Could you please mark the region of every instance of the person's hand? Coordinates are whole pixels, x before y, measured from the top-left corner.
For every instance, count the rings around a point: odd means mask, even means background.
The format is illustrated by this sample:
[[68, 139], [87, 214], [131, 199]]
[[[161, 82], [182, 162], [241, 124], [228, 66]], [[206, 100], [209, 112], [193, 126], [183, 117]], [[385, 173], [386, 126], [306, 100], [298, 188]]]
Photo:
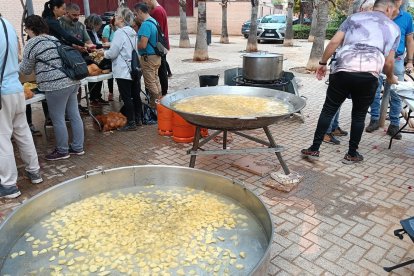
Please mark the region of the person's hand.
[[103, 48], [110, 48], [110, 42], [105, 42], [102, 44]]
[[409, 75], [412, 71], [413, 73], [413, 63], [412, 62], [408, 62], [406, 65], [406, 71]]
[[319, 65], [316, 71], [316, 76], [318, 80], [322, 80], [326, 75], [327, 67], [326, 65]]
[[86, 47], [84, 47], [77, 45], [73, 45], [73, 49], [74, 48], [79, 51], [84, 53], [87, 52], [87, 51]]
[[387, 80], [386, 78], [387, 83], [391, 85], [392, 84], [398, 84], [398, 77], [394, 75], [393, 74], [391, 78], [387, 76]]
[[89, 51], [91, 51], [91, 52], [96, 50], [96, 45], [94, 44], [85, 44], [86, 49]]

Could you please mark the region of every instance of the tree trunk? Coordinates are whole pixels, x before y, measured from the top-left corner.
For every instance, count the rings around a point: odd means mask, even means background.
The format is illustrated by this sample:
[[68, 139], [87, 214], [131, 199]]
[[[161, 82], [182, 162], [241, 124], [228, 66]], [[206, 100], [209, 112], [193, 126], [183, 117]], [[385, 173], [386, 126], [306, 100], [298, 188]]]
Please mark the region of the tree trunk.
[[222, 2], [220, 3], [222, 7], [222, 28], [220, 40], [220, 43], [227, 44], [229, 43], [228, 31], [227, 26], [227, 11], [228, 1], [230, 0], [222, 0]]
[[287, 12], [288, 10], [287, 17], [287, 23], [285, 32], [284, 45], [284, 46], [289, 47], [293, 46], [294, 37], [293, 28], [293, 12], [294, 0], [290, 0], [288, 1], [288, 5]]
[[195, 61], [204, 61], [209, 59], [208, 54], [207, 36], [206, 31], [206, 1], [204, 0], [199, 0], [198, 3], [198, 13], [197, 34], [195, 48], [193, 59]]
[[187, 5], [186, 0], [179, 0], [179, 4], [180, 24], [180, 36], [179, 47], [182, 48], [189, 48], [191, 47], [188, 33], [186, 15], [186, 7]]
[[318, 6], [317, 8], [316, 3], [313, 4], [315, 4], [312, 15], [312, 19], [310, 31], [308, 39], [309, 42], [313, 42], [314, 40], [316, 30], [318, 23]]
[[258, 51], [257, 46], [257, 18], [259, 5], [259, 1], [257, 0], [252, 0], [251, 20], [249, 35], [247, 43], [246, 50], [248, 52], [256, 52]]
[[319, 60], [322, 56], [324, 49], [324, 45], [326, 33], [326, 29], [328, 21], [328, 12], [329, 4], [328, 0], [320, 0], [318, 7], [318, 19], [317, 26], [315, 30], [315, 38], [312, 47], [310, 55], [306, 68], [307, 70], [314, 71], [317, 69]]

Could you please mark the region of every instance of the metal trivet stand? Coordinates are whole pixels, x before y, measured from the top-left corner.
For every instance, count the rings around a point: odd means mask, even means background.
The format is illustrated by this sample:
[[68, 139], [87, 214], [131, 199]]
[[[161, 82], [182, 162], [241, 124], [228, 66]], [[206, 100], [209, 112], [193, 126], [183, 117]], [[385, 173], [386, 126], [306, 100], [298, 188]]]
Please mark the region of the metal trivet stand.
[[[263, 140], [246, 134], [239, 131], [230, 131], [232, 133], [263, 145], [267, 146], [267, 148], [258, 148], [236, 149], [227, 149], [227, 135], [229, 130], [217, 130], [209, 136], [201, 140], [201, 126], [197, 126], [196, 128], [194, 140], [192, 148], [186, 152], [191, 155], [189, 167], [194, 168], [197, 155], [209, 155], [232, 154], [248, 154], [253, 153], [274, 152], [276, 155], [283, 170], [286, 175], [290, 175], [290, 171], [282, 157], [281, 153], [285, 149], [281, 146], [277, 145], [268, 127], [269, 126], [264, 126], [263, 129], [269, 141], [269, 142]], [[223, 150], [205, 150], [200, 148], [210, 141], [216, 137], [223, 132]]]

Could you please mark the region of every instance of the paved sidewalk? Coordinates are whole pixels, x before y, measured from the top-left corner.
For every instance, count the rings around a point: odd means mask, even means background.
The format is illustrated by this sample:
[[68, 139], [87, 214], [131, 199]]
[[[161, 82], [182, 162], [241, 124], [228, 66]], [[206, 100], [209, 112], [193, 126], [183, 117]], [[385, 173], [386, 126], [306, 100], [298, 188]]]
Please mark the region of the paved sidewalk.
[[[364, 133], [359, 147], [366, 160], [363, 164], [345, 166], [340, 162], [347, 150], [347, 137], [342, 138], [339, 146], [322, 144], [320, 162], [310, 163], [300, 157], [300, 149], [310, 145], [326, 91], [326, 83], [316, 80], [315, 76], [295, 73], [299, 83], [299, 93], [307, 98], [307, 105], [304, 110], [305, 123], [301, 123], [295, 116], [270, 127], [276, 141], [287, 148], [283, 155], [290, 169], [305, 175], [298, 188], [289, 193], [282, 193], [263, 185], [270, 177], [260, 177], [231, 166], [240, 156], [235, 155], [201, 156], [197, 158], [196, 167], [240, 180], [266, 203], [273, 217], [275, 229], [269, 275], [386, 275], [382, 268], [414, 258], [413, 245], [407, 236], [403, 241], [393, 236], [393, 230], [400, 227], [399, 220], [414, 215], [414, 196], [412, 192], [414, 185], [414, 135], [403, 134], [403, 140], [394, 142], [391, 150], [387, 150], [389, 139], [382, 129], [373, 133]], [[85, 155], [55, 162], [46, 162], [43, 156], [53, 148], [53, 130], [48, 130], [50, 141], [46, 141], [45, 137], [34, 137], [37, 148], [45, 182], [34, 187], [26, 178], [20, 177], [18, 183], [23, 195], [15, 200], [0, 200], [0, 220], [5, 218], [11, 210], [25, 200], [42, 191], [65, 180], [73, 178], [99, 166], [107, 168], [144, 164], [156, 164], [188, 166], [189, 158], [185, 153], [189, 144], [176, 144], [170, 138], [158, 136], [156, 126], [145, 126], [134, 132], [122, 133], [118, 132], [100, 133], [89, 117], [84, 117], [86, 132]], [[178, 49], [178, 36], [173, 36], [171, 40], [173, 47], [168, 59], [173, 73], [170, 83], [171, 91], [198, 86], [198, 74], [220, 74], [220, 83], [223, 83], [224, 70], [242, 66], [241, 54], [246, 45], [246, 40], [240, 37], [231, 37], [231, 44], [225, 45], [217, 43], [219, 37], [213, 37], [213, 43], [209, 47], [209, 56], [221, 61], [201, 63], [181, 62], [192, 58], [193, 49]], [[295, 47], [287, 48], [277, 44], [259, 44], [259, 49], [285, 54], [284, 69], [306, 65], [312, 45], [305, 41], [295, 41]], [[349, 132], [350, 125], [351, 103], [346, 101], [341, 111], [340, 126]], [[255, 160], [274, 163], [281, 168], [274, 154], [256, 154]], [[40, 127], [43, 122], [41, 108], [38, 104], [34, 106], [34, 123]], [[255, 146], [253, 142], [235, 138], [230, 147]], [[414, 270], [413, 265], [395, 270], [394, 275], [412, 275]], [[263, 131], [249, 131], [259, 137], [265, 138]], [[17, 160], [21, 177], [24, 169], [21, 160]], [[120, 109], [120, 103], [113, 102], [111, 109]], [[207, 148], [214, 148], [215, 142], [207, 144]], [[190, 41], [195, 44], [195, 37]]]

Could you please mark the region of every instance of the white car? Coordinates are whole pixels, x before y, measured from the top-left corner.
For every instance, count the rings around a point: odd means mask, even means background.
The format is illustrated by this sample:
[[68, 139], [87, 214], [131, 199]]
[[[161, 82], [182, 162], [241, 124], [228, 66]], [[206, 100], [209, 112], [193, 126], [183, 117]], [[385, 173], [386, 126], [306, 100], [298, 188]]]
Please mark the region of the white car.
[[285, 36], [286, 26], [286, 15], [278, 14], [268, 15], [263, 17], [258, 25], [257, 30], [257, 38], [258, 42], [269, 40], [279, 41], [283, 41]]

